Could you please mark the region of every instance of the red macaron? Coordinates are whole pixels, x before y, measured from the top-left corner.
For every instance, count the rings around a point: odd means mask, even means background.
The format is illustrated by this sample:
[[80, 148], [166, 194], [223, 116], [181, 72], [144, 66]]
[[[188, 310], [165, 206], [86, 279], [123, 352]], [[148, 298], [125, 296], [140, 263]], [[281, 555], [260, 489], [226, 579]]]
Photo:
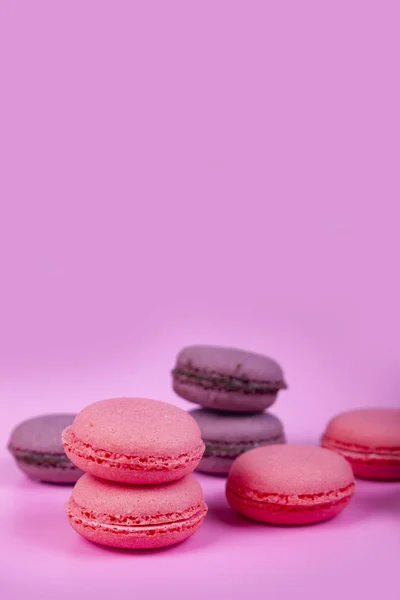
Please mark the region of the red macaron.
[[284, 525], [298, 525], [318, 522], [335, 516], [343, 510], [351, 500], [355, 487], [352, 469], [346, 460], [333, 452], [319, 447], [281, 444], [261, 447], [245, 453], [237, 458], [230, 469], [226, 489], [227, 499], [232, 508], [247, 518], [268, 523]]
[[67, 515], [70, 523], [75, 531], [90, 541], [104, 545], [122, 548], [147, 549], [173, 545], [186, 539], [199, 528], [205, 517], [207, 510], [200, 485], [193, 475], [189, 475], [177, 481], [160, 485], [147, 486], [120, 484], [96, 478], [86, 473], [77, 483], [67, 504]]
[[116, 398], [97, 402], [86, 407], [77, 415], [72, 425], [63, 431], [62, 438], [66, 454], [77, 467], [98, 477], [118, 482], [134, 484], [156, 484], [176, 480], [192, 472], [200, 461], [204, 451], [200, 430], [194, 419], [186, 412], [172, 405], [158, 401], [140, 398]]
[[345, 457], [351, 465], [356, 476], [369, 479], [392, 480], [400, 480], [400, 409], [394, 408], [370, 408], [354, 410], [342, 413], [333, 418], [328, 424], [321, 442], [323, 447], [334, 451]]

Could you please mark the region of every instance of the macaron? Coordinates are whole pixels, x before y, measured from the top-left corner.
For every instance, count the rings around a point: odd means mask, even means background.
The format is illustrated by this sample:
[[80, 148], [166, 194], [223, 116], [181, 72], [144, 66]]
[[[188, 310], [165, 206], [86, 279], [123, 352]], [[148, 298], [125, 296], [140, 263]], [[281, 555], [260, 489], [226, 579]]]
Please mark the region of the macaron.
[[51, 414], [34, 417], [24, 421], [13, 430], [10, 437], [8, 448], [20, 470], [32, 479], [50, 483], [69, 484], [75, 483], [83, 473], [69, 460], [64, 451], [61, 439], [62, 431], [73, 422], [75, 415], [71, 414]]
[[231, 467], [227, 481], [226, 494], [230, 506], [245, 517], [267, 523], [285, 525], [299, 525], [313, 523], [334, 517], [344, 509], [350, 501], [355, 489], [353, 472], [348, 462], [337, 454], [319, 447], [286, 444], [266, 446], [249, 451], [238, 457]]
[[83, 409], [77, 416], [71, 426], [67, 427], [62, 436], [66, 454], [77, 467], [94, 475], [105, 479], [124, 483], [139, 484], [156, 484], [176, 480], [192, 472], [199, 463], [204, 451], [204, 446], [197, 423], [187, 412], [167, 403], [148, 399], [134, 398], [116, 398], [96, 402]]
[[176, 365], [172, 372], [174, 389], [177, 394], [187, 400], [198, 404], [206, 408], [223, 411], [240, 412], [257, 412], [262, 411], [273, 404], [277, 396], [278, 391], [287, 387], [281, 367], [272, 358], [238, 349], [213, 346], [198, 345], [184, 348], [179, 354], [176, 361]]
[[235, 459], [241, 454], [257, 447], [272, 444], [285, 443], [285, 437], [283, 425], [277, 417], [270, 413], [238, 414], [217, 412], [204, 409], [195, 409], [189, 413], [196, 421], [200, 428], [202, 438], [205, 444], [205, 452], [196, 470], [206, 473], [226, 475]]
[[67, 504], [67, 516], [73, 529], [88, 540], [99, 544], [121, 548], [146, 549], [168, 546], [183, 541], [192, 535], [202, 523], [207, 513], [207, 508], [200, 485], [193, 475], [189, 475], [177, 481], [165, 484], [148, 486], [120, 484], [96, 478], [86, 473], [77, 483]]
[[338, 453], [345, 457], [351, 465], [355, 475], [362, 478], [382, 480], [400, 480], [400, 408], [370, 408], [354, 410], [342, 413], [333, 418], [328, 424], [322, 439], [322, 446]]

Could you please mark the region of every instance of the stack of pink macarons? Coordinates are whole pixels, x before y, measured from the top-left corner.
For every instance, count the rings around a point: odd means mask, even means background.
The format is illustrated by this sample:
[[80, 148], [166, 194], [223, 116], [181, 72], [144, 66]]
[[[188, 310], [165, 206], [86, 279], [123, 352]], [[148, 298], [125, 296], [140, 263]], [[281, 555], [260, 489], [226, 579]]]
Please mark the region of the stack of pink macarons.
[[234, 348], [196, 345], [184, 348], [178, 355], [173, 372], [173, 389], [180, 396], [203, 407], [190, 412], [199, 425], [205, 445], [205, 452], [198, 467], [199, 471], [211, 474], [227, 475], [234, 460], [242, 454], [252, 449], [273, 444], [281, 444], [286, 441], [283, 424], [276, 416], [266, 410], [276, 401], [279, 391], [287, 387], [282, 369], [278, 363], [270, 357]]
[[110, 546], [140, 549], [168, 546], [184, 540], [193, 534], [203, 522], [207, 511], [201, 487], [192, 473], [200, 461], [204, 451], [204, 446], [198, 425], [188, 413], [174, 406], [154, 400], [133, 398], [115, 398], [94, 403], [83, 409], [61, 436], [65, 451], [70, 460], [85, 473], [78, 481], [67, 504], [67, 513], [71, 526], [80, 534], [91, 541]]

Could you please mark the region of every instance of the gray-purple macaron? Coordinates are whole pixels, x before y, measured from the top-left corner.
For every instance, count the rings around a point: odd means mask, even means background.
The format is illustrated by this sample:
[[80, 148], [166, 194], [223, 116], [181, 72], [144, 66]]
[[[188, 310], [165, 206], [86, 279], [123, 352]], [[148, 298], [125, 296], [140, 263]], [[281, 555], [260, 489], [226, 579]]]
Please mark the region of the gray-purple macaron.
[[228, 474], [231, 465], [238, 456], [249, 450], [265, 445], [286, 443], [283, 425], [277, 417], [270, 413], [240, 414], [230, 414], [202, 409], [197, 409], [190, 412], [191, 415], [198, 423], [205, 446], [205, 452], [196, 470], [206, 473], [224, 475]]
[[74, 484], [83, 473], [69, 460], [64, 451], [61, 439], [61, 434], [64, 429], [72, 424], [76, 415], [70, 414], [50, 414], [29, 419], [18, 425], [11, 433], [8, 448], [20, 470], [33, 479], [49, 483], [68, 484]]
[[282, 369], [278, 363], [269, 357], [240, 349], [199, 345], [184, 348], [178, 355], [175, 367], [172, 372], [173, 380], [173, 387], [176, 393], [187, 400], [198, 404], [206, 408], [223, 411], [238, 412], [260, 412], [272, 405], [276, 398], [279, 391], [287, 387]]

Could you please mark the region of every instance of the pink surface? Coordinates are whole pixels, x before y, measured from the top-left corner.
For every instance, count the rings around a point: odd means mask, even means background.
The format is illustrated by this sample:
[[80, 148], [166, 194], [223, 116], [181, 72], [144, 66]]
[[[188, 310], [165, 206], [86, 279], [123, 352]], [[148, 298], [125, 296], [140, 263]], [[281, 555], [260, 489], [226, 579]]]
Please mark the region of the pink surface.
[[168, 546], [181, 542], [194, 534], [201, 525], [207, 512], [201, 487], [196, 478], [190, 475], [172, 483], [159, 485], [133, 486], [101, 480], [85, 474], [77, 483], [67, 504], [67, 514], [70, 524], [76, 532], [93, 542], [119, 548], [136, 549], [150, 549]]
[[400, 7], [398, 0], [375, 3], [363, 0], [264, 2], [227, 0], [134, 2], [6, 0], [0, 3], [0, 165], [0, 413], [0, 596], [11, 599], [67, 600], [95, 595], [101, 600], [126, 594], [198, 599], [228, 597], [237, 600], [259, 593], [280, 599], [336, 600], [347, 595], [367, 600], [398, 599], [400, 484], [357, 481], [357, 493], [347, 509], [333, 521], [293, 531], [241, 521], [225, 504], [223, 480], [200, 476], [210, 511], [198, 533], [182, 545], [149, 555], [103, 550], [83, 541], [68, 527], [63, 508], [71, 490], [32, 483], [18, 471], [4, 448], [12, 427], [24, 418], [45, 412], [78, 410], [92, 401], [119, 395], [149, 396], [177, 402], [171, 389], [170, 370], [181, 347], [197, 343], [232, 345], [271, 355], [283, 366], [290, 388], [280, 395], [272, 410], [284, 422], [289, 442], [318, 443], [328, 420], [338, 412], [363, 406], [399, 406], [399, 212], [398, 141], [400, 137], [400, 91], [398, 73]]
[[289, 444], [287, 445], [275, 445], [254, 449], [237, 458], [230, 469], [226, 489], [226, 494], [229, 504], [242, 515], [255, 520], [283, 525], [299, 525], [321, 521], [335, 516], [347, 506], [354, 493], [354, 476], [350, 465], [344, 458], [333, 452], [314, 446]]
[[71, 426], [62, 432], [62, 438], [66, 454], [78, 467], [96, 476], [114, 481], [135, 484], [157, 484], [178, 479], [193, 471], [200, 461], [204, 451], [204, 444], [201, 439], [200, 429], [194, 419], [186, 412], [168, 403], [144, 398], [123, 397], [101, 400], [91, 404], [80, 411]]

